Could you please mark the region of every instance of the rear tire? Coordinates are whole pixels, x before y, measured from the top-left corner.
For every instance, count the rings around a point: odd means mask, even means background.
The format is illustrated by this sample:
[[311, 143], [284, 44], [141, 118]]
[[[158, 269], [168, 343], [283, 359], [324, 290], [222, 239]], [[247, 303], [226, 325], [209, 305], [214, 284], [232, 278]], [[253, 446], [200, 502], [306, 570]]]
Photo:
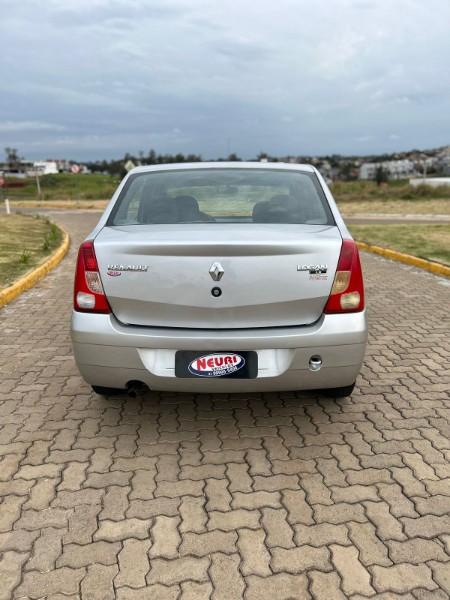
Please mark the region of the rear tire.
[[347, 386], [335, 388], [331, 388], [322, 390], [322, 394], [327, 397], [337, 398], [341, 398], [351, 396], [355, 386], [355, 383]]
[[92, 389], [96, 394], [104, 396], [110, 396], [114, 395], [125, 394], [126, 390], [124, 389], [105, 387], [100, 386], [92, 385]]

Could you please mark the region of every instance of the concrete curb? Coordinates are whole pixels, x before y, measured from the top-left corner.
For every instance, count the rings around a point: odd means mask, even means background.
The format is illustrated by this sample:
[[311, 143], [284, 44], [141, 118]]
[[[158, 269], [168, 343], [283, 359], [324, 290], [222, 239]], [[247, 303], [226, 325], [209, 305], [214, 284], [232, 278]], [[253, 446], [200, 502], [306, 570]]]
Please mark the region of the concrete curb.
[[12, 285], [0, 290], [0, 309], [27, 290], [32, 287], [49, 272], [60, 263], [68, 251], [70, 240], [68, 232], [62, 227], [58, 225], [63, 234], [63, 240], [61, 244], [45, 262], [30, 272], [13, 283]]
[[362, 242], [356, 241], [357, 245], [360, 250], [371, 252], [385, 257], [391, 259], [424, 269], [438, 275], [450, 277], [450, 268], [441, 264], [429, 261], [410, 255]]

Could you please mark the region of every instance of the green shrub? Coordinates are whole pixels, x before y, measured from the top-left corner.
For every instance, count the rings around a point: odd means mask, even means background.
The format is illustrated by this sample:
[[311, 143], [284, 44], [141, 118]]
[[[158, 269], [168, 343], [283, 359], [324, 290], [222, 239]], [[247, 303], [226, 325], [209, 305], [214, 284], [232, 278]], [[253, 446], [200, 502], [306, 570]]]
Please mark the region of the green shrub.
[[31, 254], [29, 250], [24, 249], [21, 254], [19, 259], [21, 263], [26, 264], [28, 264], [30, 259]]
[[42, 249], [47, 252], [50, 248], [51, 244], [51, 234], [47, 234], [44, 238], [44, 241], [42, 245]]

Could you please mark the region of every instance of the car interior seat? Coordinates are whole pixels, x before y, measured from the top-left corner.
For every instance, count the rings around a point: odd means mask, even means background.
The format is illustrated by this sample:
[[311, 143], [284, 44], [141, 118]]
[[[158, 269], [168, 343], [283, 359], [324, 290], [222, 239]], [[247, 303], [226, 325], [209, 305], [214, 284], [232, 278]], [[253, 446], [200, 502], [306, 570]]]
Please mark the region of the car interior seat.
[[203, 222], [214, 221], [213, 217], [201, 211], [200, 212], [198, 201], [193, 196], [185, 195], [175, 196], [174, 200], [177, 211], [177, 216], [178, 222], [196, 222], [201, 221]]
[[287, 195], [275, 195], [268, 201], [263, 201], [259, 202], [254, 205], [252, 214], [253, 222], [260, 223], [275, 223], [298, 224], [306, 223], [314, 221], [319, 223], [323, 220], [324, 215], [318, 213], [318, 207], [312, 206], [308, 199], [285, 194]]
[[166, 196], [147, 198], [142, 207], [142, 219], [145, 224], [154, 224], [177, 223], [178, 219], [177, 214], [177, 208], [173, 198]]
[[301, 223], [303, 221], [299, 212], [299, 205], [294, 197], [287, 195], [277, 195], [272, 197], [269, 201], [261, 201], [254, 205], [252, 217], [254, 222], [265, 223]]

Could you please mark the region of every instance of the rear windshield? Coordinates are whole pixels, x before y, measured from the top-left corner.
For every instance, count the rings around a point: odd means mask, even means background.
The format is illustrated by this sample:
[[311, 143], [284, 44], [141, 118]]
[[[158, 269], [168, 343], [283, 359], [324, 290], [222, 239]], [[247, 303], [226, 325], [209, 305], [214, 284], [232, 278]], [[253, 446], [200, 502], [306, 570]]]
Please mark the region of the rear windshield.
[[319, 182], [314, 173], [284, 170], [219, 168], [215, 169], [190, 169], [137, 173], [129, 178], [116, 203], [108, 221], [108, 225], [171, 224], [178, 223], [267, 223], [333, 225], [334, 220]]

